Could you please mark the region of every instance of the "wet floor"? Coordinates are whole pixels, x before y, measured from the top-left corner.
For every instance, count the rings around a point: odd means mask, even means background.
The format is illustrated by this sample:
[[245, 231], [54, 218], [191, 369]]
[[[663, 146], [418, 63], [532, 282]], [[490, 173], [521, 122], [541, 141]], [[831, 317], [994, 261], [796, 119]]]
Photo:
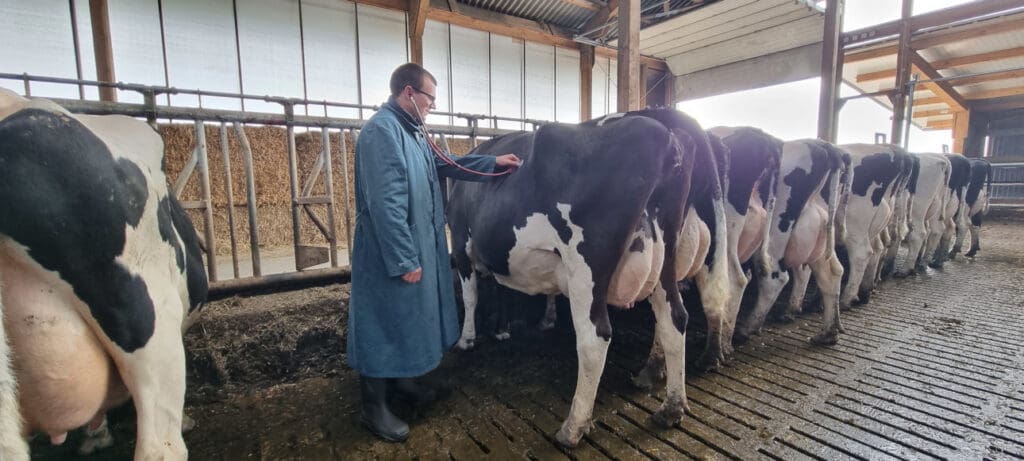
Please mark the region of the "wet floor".
[[[411, 423], [411, 436], [405, 444], [380, 443], [356, 423], [358, 391], [354, 372], [343, 367], [307, 370], [281, 382], [259, 381], [258, 385], [213, 387], [208, 383], [190, 394], [186, 411], [199, 425], [185, 437], [193, 460], [436, 459], [821, 459], [1024, 459], [1024, 247], [1022, 223], [994, 223], [983, 229], [983, 250], [975, 260], [958, 259], [924, 275], [882, 283], [869, 304], [843, 313], [844, 333], [835, 347], [816, 347], [805, 341], [818, 330], [818, 314], [806, 314], [790, 325], [772, 325], [761, 335], [737, 349], [732, 363], [716, 372], [687, 374], [690, 413], [674, 429], [658, 429], [647, 420], [664, 398], [663, 388], [650, 393], [634, 388], [629, 378], [639, 368], [651, 342], [649, 311], [619, 312], [612, 316], [614, 335], [595, 410], [595, 427], [574, 451], [562, 450], [552, 438], [568, 411], [576, 380], [576, 358], [571, 329], [564, 323], [553, 331], [539, 332], [530, 324], [519, 324], [508, 342], [485, 340], [470, 352], [452, 351], [430, 380], [446, 389], [445, 399], [424, 410], [399, 404], [396, 411]], [[117, 445], [87, 459], [123, 459], [130, 457], [133, 433], [130, 408], [114, 415]], [[56, 450], [36, 442], [36, 459], [67, 459], [74, 440]], [[689, 352], [699, 352], [699, 341], [693, 340]]]

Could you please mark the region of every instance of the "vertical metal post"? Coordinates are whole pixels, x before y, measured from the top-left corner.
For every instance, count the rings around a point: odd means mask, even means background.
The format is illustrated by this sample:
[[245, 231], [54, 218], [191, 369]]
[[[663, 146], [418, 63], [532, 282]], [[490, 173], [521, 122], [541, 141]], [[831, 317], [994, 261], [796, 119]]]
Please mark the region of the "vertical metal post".
[[[78, 34], [77, 17], [75, 2], [75, 0], [69, 0], [69, 9], [72, 33], [73, 45], [75, 56], [76, 70], [77, 80], [83, 80], [83, 74], [79, 38]], [[84, 88], [83, 84], [79, 83], [78, 86], [80, 99], [85, 100]]]
[[206, 143], [205, 124], [200, 120], [195, 120], [195, 127], [196, 151], [198, 155], [198, 163], [201, 185], [202, 199], [204, 206], [204, 221], [209, 281], [218, 281], [216, 261], [216, 248], [213, 227], [213, 204], [211, 196], [208, 159]]
[[[97, 74], [97, 81], [112, 83], [116, 82], [110, 28], [107, 0], [90, 0], [90, 12], [92, 24], [93, 43]], [[100, 100], [114, 102], [118, 101], [115, 87], [104, 86], [99, 88]]]
[[248, 140], [240, 123], [235, 122], [234, 126], [242, 151], [242, 158], [246, 176], [247, 201], [247, 205], [250, 239], [250, 246], [253, 269], [253, 276], [258, 277], [262, 275], [261, 270], [261, 261], [259, 247], [258, 222], [257, 215], [255, 181], [254, 178], [252, 152]]
[[294, 125], [294, 106], [290, 103], [283, 103], [286, 122], [287, 138], [287, 150], [291, 196], [293, 240], [296, 270], [302, 270], [299, 263], [300, 242], [301, 243], [299, 214], [300, 210], [297, 170], [297, 166]]
[[842, 72], [842, 46], [839, 41], [844, 6], [842, 0], [833, 0], [828, 2], [826, 7], [821, 64], [817, 138], [825, 141], [834, 142], [836, 137], [834, 119], [837, 118], [836, 99], [839, 87], [839, 76]]
[[225, 176], [225, 189], [227, 200], [227, 212], [232, 260], [233, 274], [234, 278], [239, 278], [239, 267], [237, 247], [234, 219], [234, 205], [231, 164], [227, 129], [225, 123], [221, 121], [220, 128], [221, 147]]
[[[344, 130], [340, 134], [340, 149], [344, 188], [345, 212], [345, 216], [346, 236], [347, 240], [346, 247], [350, 263], [351, 265], [353, 238], [352, 240], [351, 218], [356, 210], [352, 210], [350, 195], [349, 166], [346, 139]], [[357, 132], [354, 130], [350, 130], [353, 140], [353, 145], [356, 146]]]
[[910, 20], [913, 0], [902, 0], [902, 13], [900, 23], [900, 34], [897, 59], [896, 93], [893, 102], [893, 115], [890, 139], [891, 143], [902, 145], [903, 133], [904, 112], [906, 107], [906, 94], [910, 71], [911, 55], [914, 51], [911, 47], [911, 39]]
[[916, 89], [916, 83], [919, 75], [915, 74], [913, 76], [907, 84], [907, 96], [906, 111], [903, 130], [903, 136], [901, 145], [905, 150], [909, 145], [910, 126], [912, 122], [912, 115], [914, 103], [914, 93]]
[[331, 234], [327, 236], [329, 244], [331, 267], [337, 267], [337, 233], [335, 215], [335, 198], [333, 186], [333, 179], [331, 150], [330, 133], [327, 127], [322, 127], [322, 143], [323, 149], [322, 154], [324, 163], [326, 194], [330, 200], [328, 204], [328, 226]]

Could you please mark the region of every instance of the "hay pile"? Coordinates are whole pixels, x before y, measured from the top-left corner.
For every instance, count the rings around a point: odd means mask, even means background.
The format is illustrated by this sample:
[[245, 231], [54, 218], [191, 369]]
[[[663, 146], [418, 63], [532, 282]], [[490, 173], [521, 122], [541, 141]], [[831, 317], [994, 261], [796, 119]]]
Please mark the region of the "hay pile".
[[[291, 190], [288, 165], [287, 136], [285, 127], [252, 126], [244, 128], [252, 152], [260, 248], [290, 247], [293, 243], [292, 232]], [[210, 176], [211, 199], [213, 203], [213, 230], [216, 254], [230, 254], [227, 186], [219, 125], [209, 124], [205, 127]], [[333, 129], [330, 134], [332, 171], [335, 207], [335, 230], [339, 247], [346, 247], [345, 214], [349, 214], [354, 227], [354, 144], [351, 132], [345, 132], [348, 178], [344, 177], [345, 169], [342, 163], [340, 133]], [[228, 124], [227, 134], [236, 241], [240, 254], [246, 254], [250, 245], [246, 187], [242, 151], [234, 129]], [[194, 124], [160, 124], [159, 131], [165, 142], [167, 181], [172, 188], [191, 156], [195, 145]], [[322, 135], [320, 130], [297, 128], [295, 140], [300, 194], [322, 149]], [[300, 241], [305, 245], [327, 246], [327, 240], [306, 214], [300, 210]], [[198, 167], [186, 184], [180, 197], [182, 201], [199, 201], [202, 197]], [[448, 139], [453, 154], [462, 155], [471, 149], [471, 142], [468, 138]], [[328, 225], [328, 205], [316, 204], [308, 207], [324, 225]], [[326, 196], [325, 177], [323, 171], [315, 180], [311, 196]], [[204, 232], [202, 210], [187, 210], [199, 234]], [[346, 183], [349, 191], [349, 203], [345, 202]]]

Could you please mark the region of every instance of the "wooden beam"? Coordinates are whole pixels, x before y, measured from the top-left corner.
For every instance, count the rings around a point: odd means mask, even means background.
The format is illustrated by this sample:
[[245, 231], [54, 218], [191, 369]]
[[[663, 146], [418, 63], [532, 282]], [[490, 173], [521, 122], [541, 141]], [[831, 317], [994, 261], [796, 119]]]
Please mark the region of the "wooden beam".
[[594, 53], [594, 47], [589, 45], [580, 45], [580, 121], [586, 121], [592, 119], [592, 99], [593, 95], [592, 91], [593, 73], [593, 69], [595, 60]]
[[926, 128], [929, 129], [939, 130], [942, 129], [953, 129], [953, 119], [948, 120], [944, 120], [930, 121], [926, 124]]
[[663, 83], [665, 88], [664, 103], [665, 107], [671, 108], [675, 108], [676, 98], [675, 85], [676, 79], [675, 75], [670, 72], [666, 76]]
[[455, 25], [543, 44], [573, 49], [578, 49], [578, 44], [572, 40], [569, 34], [556, 27], [508, 15], [497, 13], [483, 9], [451, 2], [450, 6], [455, 7], [457, 11], [449, 10], [449, 6], [442, 0], [432, 4], [427, 11], [427, 18]]
[[989, 21], [985, 21], [971, 27], [958, 30], [954, 32], [946, 33], [929, 34], [913, 40], [913, 47], [918, 50], [925, 49], [944, 44], [966, 40], [970, 39], [995, 35], [1006, 32], [1018, 31], [1024, 27], [1024, 17], [1016, 18], [997, 22]]
[[938, 97], [928, 97], [926, 98], [915, 98], [913, 102], [915, 106], [921, 105], [925, 105], [945, 103], [943, 99]]
[[[924, 29], [941, 26], [997, 13], [1020, 7], [1020, 0], [980, 0], [908, 18], [911, 33], [915, 33]], [[843, 46], [851, 46], [858, 43], [900, 35], [900, 19], [868, 27], [847, 32], [842, 35]]]
[[952, 115], [955, 113], [952, 109], [942, 109], [926, 110], [920, 111], [916, 111], [912, 113], [913, 118], [924, 118], [931, 117]]
[[953, 120], [953, 152], [956, 153], [964, 154], [964, 147], [967, 141], [969, 132], [970, 110], [955, 112]]
[[[116, 82], [107, 0], [90, 0], [89, 2], [97, 77], [98, 81], [112, 83]], [[100, 101], [117, 102], [117, 97], [116, 89], [112, 87], [99, 87]]]
[[898, 50], [898, 45], [893, 44], [862, 51], [857, 51], [845, 53], [844, 62], [847, 63], [857, 62], [897, 54]]
[[408, 29], [410, 44], [411, 61], [423, 66], [423, 35], [425, 28], [425, 24], [427, 17], [427, 12], [430, 8], [430, 4], [429, 0], [408, 0], [408, 19], [409, 25]]
[[[934, 61], [930, 63], [933, 68], [937, 70], [942, 70], [957, 67], [980, 63], [991, 62], [1006, 59], [1024, 56], [1024, 47], [1015, 47], [1001, 50]], [[869, 81], [888, 79], [895, 77], [896, 73], [895, 69], [888, 69], [879, 71], [866, 73], [857, 75], [856, 80], [859, 83]]]
[[587, 0], [560, 0], [563, 2], [569, 4], [578, 8], [584, 9], [592, 11], [597, 11], [601, 10], [604, 6], [600, 4]]
[[[589, 36], [591, 31], [606, 24], [618, 15], [619, 0], [609, 0], [606, 6], [593, 15], [581, 29], [581, 34]], [[607, 34], [610, 27], [606, 27], [592, 37], [596, 40], [602, 40]]]
[[639, 76], [638, 80], [639, 86], [639, 99], [638, 108], [644, 108], [648, 107], [647, 96], [648, 89], [647, 84], [649, 69], [647, 65], [641, 62], [639, 65]]
[[837, 115], [836, 97], [839, 93], [839, 82], [841, 78], [843, 62], [839, 40], [842, 26], [842, 14], [844, 10], [843, 0], [830, 0], [826, 6], [822, 47], [817, 138], [830, 142], [835, 142], [835, 119]]
[[963, 96], [968, 100], [978, 100], [1013, 96], [1024, 95], [1024, 86], [1018, 86], [1020, 87], [1015, 87], [969, 93]]
[[[924, 87], [929, 89], [938, 97], [943, 99], [952, 109], [962, 111], [967, 109], [967, 102], [953, 87], [949, 82], [943, 81], [923, 83]], [[929, 79], [940, 79], [944, 77], [930, 66], [928, 62], [915, 51], [911, 51], [911, 62], [915, 68]]]
[[1012, 79], [1024, 77], [1024, 70], [1016, 69], [1018, 70], [1010, 70], [979, 75], [949, 80], [949, 82], [954, 86], [960, 86], [978, 83]]
[[[649, 70], [661, 72], [671, 72], [666, 62], [660, 59], [642, 55], [639, 56], [640, 63], [648, 66]], [[618, 59], [618, 53], [617, 49], [603, 46], [595, 46], [595, 55], [598, 56]]]
[[910, 74], [911, 57], [916, 54], [910, 46], [912, 29], [910, 22], [913, 0], [901, 0], [901, 18], [898, 23], [899, 29], [899, 39], [897, 57], [897, 72], [895, 86], [895, 93], [892, 99], [893, 104], [890, 140], [892, 144], [902, 145], [904, 138], [903, 134], [906, 115], [906, 107], [909, 94], [907, 84]]
[[624, 112], [640, 109], [640, 99], [639, 68], [640, 60], [639, 47], [640, 43], [639, 36], [641, 17], [641, 0], [620, 0], [624, 3], [620, 9], [618, 19], [618, 54], [617, 71], [618, 75], [617, 102], [617, 112]]
[[392, 10], [404, 11], [408, 11], [409, 7], [409, 0], [351, 0], [355, 3], [365, 4]]

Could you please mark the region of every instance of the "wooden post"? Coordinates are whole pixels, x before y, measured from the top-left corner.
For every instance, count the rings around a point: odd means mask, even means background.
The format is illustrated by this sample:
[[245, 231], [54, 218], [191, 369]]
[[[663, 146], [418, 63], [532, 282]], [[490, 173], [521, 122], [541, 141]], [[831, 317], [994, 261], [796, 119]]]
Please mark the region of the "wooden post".
[[592, 74], [595, 60], [594, 47], [590, 45], [580, 45], [580, 121], [586, 121], [592, 118], [592, 83], [593, 79]]
[[[967, 155], [965, 148], [967, 144], [967, 140], [969, 133], [970, 120], [971, 110], [959, 111], [954, 113], [952, 136], [953, 138], [953, 152]], [[976, 152], [971, 154], [980, 157]]]
[[836, 97], [839, 89], [839, 76], [842, 72], [841, 49], [839, 42], [844, 7], [843, 0], [834, 0], [828, 2], [826, 6], [824, 32], [822, 46], [821, 71], [818, 120], [818, 138], [825, 141], [834, 142], [836, 137], [834, 121], [837, 117]]
[[912, 14], [912, 6], [913, 0], [902, 0], [902, 13], [900, 23], [900, 33], [897, 57], [897, 70], [895, 92], [893, 99], [893, 110], [890, 143], [898, 145], [902, 144], [903, 138], [903, 127], [905, 116], [907, 95], [907, 85], [910, 76], [911, 56], [913, 52], [911, 45], [911, 29], [910, 18]]
[[[90, 14], [92, 25], [92, 29], [97, 76], [98, 81], [116, 83], [110, 28], [107, 0], [90, 0]], [[117, 101], [116, 89], [112, 87], [99, 87], [100, 100], [113, 102]]]
[[617, 71], [618, 80], [617, 101], [617, 112], [624, 112], [640, 109], [639, 60], [640, 0], [620, 0], [618, 20], [619, 30], [618, 66]]
[[410, 61], [423, 66], [423, 36], [425, 28], [425, 22], [428, 14], [429, 4], [429, 0], [409, 0], [408, 11], [408, 18], [409, 22], [408, 29], [410, 44]]
[[645, 108], [648, 106], [647, 101], [647, 82], [649, 67], [645, 64], [641, 62], [639, 70], [639, 89], [638, 98], [639, 96], [638, 108]]
[[676, 78], [670, 69], [665, 71], [667, 73], [663, 83], [665, 92], [664, 97], [664, 106], [670, 108], [674, 108], [676, 103], [675, 96], [675, 88]]

